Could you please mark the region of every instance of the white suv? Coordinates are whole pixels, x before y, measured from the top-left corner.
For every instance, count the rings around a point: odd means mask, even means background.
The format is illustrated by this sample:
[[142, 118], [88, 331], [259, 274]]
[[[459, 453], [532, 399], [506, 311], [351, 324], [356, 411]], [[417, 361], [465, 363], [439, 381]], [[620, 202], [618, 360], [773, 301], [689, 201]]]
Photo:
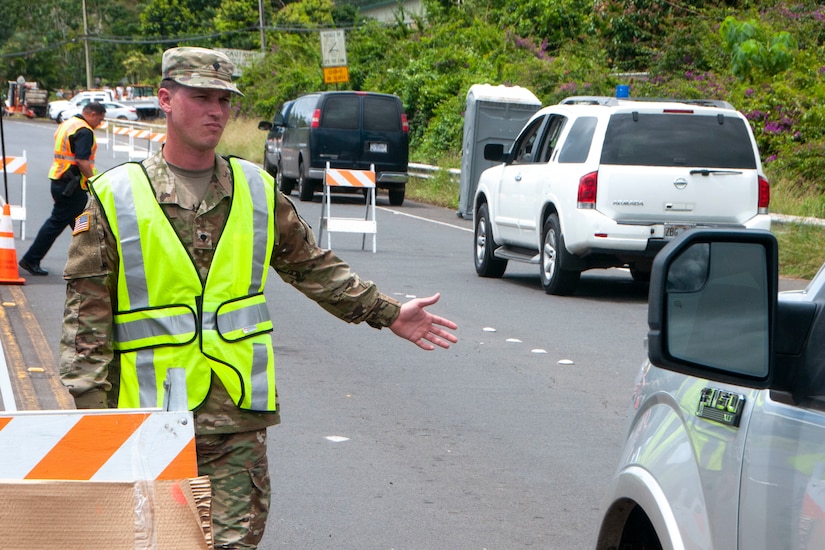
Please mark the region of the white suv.
[[502, 277], [509, 260], [539, 264], [542, 286], [548, 294], [573, 294], [581, 272], [588, 269], [627, 266], [635, 280], [648, 281], [653, 257], [668, 241], [686, 229], [700, 227], [770, 228], [769, 206], [770, 192], [750, 125], [743, 115], [724, 102], [705, 100], [623, 100], [606, 97], [573, 97], [538, 111], [527, 122], [507, 154], [501, 144], [489, 143], [485, 148], [485, 159], [503, 161], [481, 173], [474, 200], [475, 251], [474, 260], [477, 273], [483, 277]]

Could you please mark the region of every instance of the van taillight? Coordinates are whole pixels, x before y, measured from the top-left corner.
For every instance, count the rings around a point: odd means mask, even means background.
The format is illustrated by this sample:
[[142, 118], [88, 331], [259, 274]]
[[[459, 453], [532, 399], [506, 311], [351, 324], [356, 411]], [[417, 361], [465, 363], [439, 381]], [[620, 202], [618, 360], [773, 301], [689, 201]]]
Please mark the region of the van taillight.
[[581, 177], [579, 182], [577, 202], [577, 207], [583, 209], [594, 209], [597, 195], [598, 179], [598, 172], [591, 172]]
[[317, 128], [320, 126], [321, 110], [317, 108], [316, 108], [312, 116], [311, 123], [311, 128]]
[[770, 186], [768, 180], [763, 176], [758, 176], [758, 214], [767, 214], [769, 210], [770, 200]]
[[401, 124], [402, 132], [407, 133], [409, 132], [409, 126], [406, 113], [402, 113], [401, 116]]

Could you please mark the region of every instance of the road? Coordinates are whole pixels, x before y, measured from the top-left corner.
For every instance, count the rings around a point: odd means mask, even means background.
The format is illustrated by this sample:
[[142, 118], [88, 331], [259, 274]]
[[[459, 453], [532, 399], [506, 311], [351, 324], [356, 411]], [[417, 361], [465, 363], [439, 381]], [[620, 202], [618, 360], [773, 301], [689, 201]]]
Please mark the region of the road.
[[[478, 279], [472, 265], [472, 225], [451, 211], [408, 201], [401, 207], [389, 207], [385, 193], [378, 195], [377, 253], [361, 249], [360, 235], [333, 233], [333, 248], [360, 274], [400, 300], [443, 293], [434, 311], [457, 322], [460, 341], [449, 350], [425, 352], [385, 331], [343, 324], [273, 276], [266, 292], [276, 327], [273, 334], [283, 423], [269, 431], [272, 508], [262, 549], [563, 549], [592, 548], [597, 528], [601, 498], [617, 461], [635, 374], [644, 357], [647, 287], [635, 284], [625, 270], [585, 272], [575, 297], [545, 296], [534, 266], [511, 265], [502, 280]], [[29, 361], [42, 366], [47, 380], [55, 368], [64, 292], [61, 274], [69, 238], [67, 230], [43, 262], [50, 276], [30, 278], [14, 297], [10, 287], [0, 287], [4, 311], [13, 298], [17, 308], [31, 310], [53, 356]], [[10, 121], [5, 123], [7, 156], [26, 153], [29, 159], [27, 240], [15, 242], [19, 259], [50, 209], [46, 176], [54, 124]], [[337, 197], [332, 206], [332, 216], [362, 216], [365, 208], [350, 197]], [[311, 204], [295, 201], [301, 214], [317, 229], [321, 207], [319, 194]], [[100, 145], [98, 166], [104, 169], [125, 159]], [[21, 329], [3, 337], [24, 340]], [[32, 355], [38, 346], [36, 333], [27, 351]]]

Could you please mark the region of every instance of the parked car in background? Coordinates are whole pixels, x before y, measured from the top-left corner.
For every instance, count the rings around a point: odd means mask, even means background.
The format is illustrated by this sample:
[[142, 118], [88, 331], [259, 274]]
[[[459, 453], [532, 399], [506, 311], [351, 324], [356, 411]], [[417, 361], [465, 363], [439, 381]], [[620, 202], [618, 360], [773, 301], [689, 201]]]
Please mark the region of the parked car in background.
[[[109, 101], [99, 101], [106, 109], [106, 118], [122, 120], [137, 121], [138, 117], [137, 111], [134, 107], [130, 107], [117, 102]], [[90, 99], [80, 100], [77, 106], [73, 106], [60, 112], [57, 118], [58, 123], [63, 121], [77, 114], [81, 113], [84, 106], [94, 100]]]
[[114, 92], [111, 90], [102, 90], [92, 90], [79, 92], [68, 100], [56, 100], [48, 103], [48, 115], [50, 119], [59, 122], [58, 118], [64, 110], [82, 105], [90, 100], [101, 101], [115, 101]]
[[399, 206], [403, 203], [408, 175], [409, 141], [409, 128], [401, 100], [396, 95], [358, 91], [315, 92], [295, 99], [286, 111], [278, 112], [272, 122], [262, 121], [258, 127], [269, 132], [268, 139], [279, 142], [279, 152], [270, 157], [282, 191], [289, 194], [296, 185], [302, 202], [312, 200], [316, 190], [321, 190], [327, 163], [331, 168], [364, 170], [375, 169], [377, 188], [388, 190], [390, 204]]
[[628, 267], [635, 280], [647, 281], [654, 256], [668, 241], [686, 229], [696, 227], [742, 227], [767, 230], [770, 226], [769, 207], [770, 193], [753, 133], [746, 118], [727, 103], [708, 100], [628, 100], [605, 97], [573, 97], [538, 111], [528, 121], [506, 154], [502, 144], [490, 143], [485, 146], [485, 158], [502, 162], [482, 172], [476, 189], [473, 212], [475, 230], [474, 259], [476, 272], [483, 277], [502, 277], [509, 260], [537, 264], [545, 292], [562, 295], [574, 293], [582, 271], [593, 268]]
[[778, 293], [777, 239], [767, 231], [733, 230], [691, 230], [673, 240], [655, 259], [650, 286], [648, 350], [649, 360], [641, 368], [632, 394], [629, 427], [618, 467], [607, 493], [595, 549], [602, 550], [630, 548], [695, 550], [716, 548], [758, 550], [822, 548], [825, 540], [825, 265], [804, 290]]

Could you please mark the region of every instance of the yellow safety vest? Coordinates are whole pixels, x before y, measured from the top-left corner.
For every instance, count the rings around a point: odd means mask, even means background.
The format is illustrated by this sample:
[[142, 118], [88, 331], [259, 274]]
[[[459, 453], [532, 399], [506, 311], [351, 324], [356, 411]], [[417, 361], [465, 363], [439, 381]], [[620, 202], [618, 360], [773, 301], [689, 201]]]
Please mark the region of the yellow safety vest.
[[[94, 131], [88, 123], [80, 117], [72, 116], [61, 124], [55, 132], [54, 151], [54, 160], [49, 173], [49, 178], [53, 180], [59, 180], [70, 167], [77, 164], [77, 160], [71, 150], [69, 138], [82, 128], [86, 128], [93, 132]], [[97, 147], [96, 140], [93, 140], [91, 155], [89, 159], [93, 164], [96, 155]], [[86, 187], [86, 178], [82, 175], [81, 184], [85, 190]]]
[[141, 163], [127, 163], [105, 173], [93, 181], [91, 189], [103, 209], [117, 243], [119, 259], [117, 290], [118, 310], [114, 316], [113, 348], [120, 353], [120, 378], [118, 408], [162, 407], [166, 369], [179, 366], [185, 369], [189, 409], [195, 409], [207, 398], [213, 370], [239, 408], [258, 411], [275, 411], [277, 407], [274, 361], [270, 333], [273, 329], [264, 294], [274, 239], [274, 184], [252, 163], [233, 158], [230, 162], [234, 185], [231, 207], [205, 283], [201, 283], [195, 264], [162, 210]]

